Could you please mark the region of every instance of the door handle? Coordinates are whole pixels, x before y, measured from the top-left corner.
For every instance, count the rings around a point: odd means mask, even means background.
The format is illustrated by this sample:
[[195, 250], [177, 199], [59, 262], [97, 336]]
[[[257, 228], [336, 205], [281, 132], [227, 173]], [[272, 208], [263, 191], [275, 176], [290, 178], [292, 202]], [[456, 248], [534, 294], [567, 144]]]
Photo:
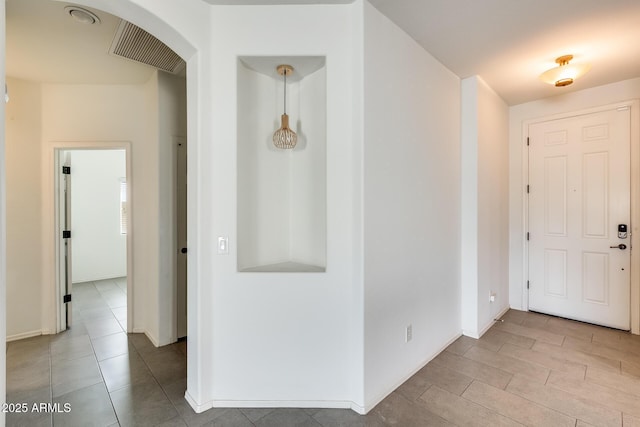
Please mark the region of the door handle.
[[622, 244], [621, 242], [621, 244], [613, 246], [610, 246], [610, 248], [616, 248], [621, 250], [625, 250], [627, 248], [626, 244]]
[[185, 247], [186, 248], [181, 248], [180, 252], [183, 254], [186, 254], [187, 252], [187, 248]]

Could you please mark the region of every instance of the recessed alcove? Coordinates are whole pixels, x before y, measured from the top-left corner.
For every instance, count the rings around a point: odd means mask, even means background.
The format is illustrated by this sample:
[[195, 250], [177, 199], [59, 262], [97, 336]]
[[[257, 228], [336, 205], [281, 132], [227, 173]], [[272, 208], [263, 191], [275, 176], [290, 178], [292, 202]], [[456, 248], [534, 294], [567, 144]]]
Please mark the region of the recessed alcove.
[[[326, 71], [325, 58], [317, 56], [265, 57], [239, 57], [237, 69], [237, 164], [238, 168], [237, 187], [237, 268], [241, 272], [326, 272], [326, 215]], [[284, 110], [283, 79], [275, 70], [279, 64], [288, 64], [294, 68], [293, 75], [287, 75], [286, 100], [290, 126], [298, 135], [297, 145], [292, 149], [278, 149], [272, 143], [273, 132], [280, 127], [280, 117]]]

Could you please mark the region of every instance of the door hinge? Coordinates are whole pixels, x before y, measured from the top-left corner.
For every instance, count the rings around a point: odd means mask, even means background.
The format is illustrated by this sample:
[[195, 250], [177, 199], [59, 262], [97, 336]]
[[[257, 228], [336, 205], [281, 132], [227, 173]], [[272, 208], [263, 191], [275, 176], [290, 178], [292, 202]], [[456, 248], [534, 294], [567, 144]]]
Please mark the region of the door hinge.
[[531, 282], [527, 281], [527, 289], [531, 288], [530, 287], [530, 283]]
[[529, 146], [530, 144], [530, 139], [531, 138], [527, 137], [526, 145]]
[[71, 172], [71, 167], [69, 166], [63, 166], [62, 169], [62, 173], [66, 175], [70, 174]]
[[527, 193], [530, 193], [530, 185], [527, 185], [526, 188]]
[[71, 238], [71, 231], [69, 230], [64, 230], [62, 234], [62, 238], [65, 239]]
[[67, 303], [71, 302], [72, 298], [71, 294], [67, 294], [63, 296], [63, 303]]
[[526, 234], [526, 240], [529, 241], [530, 239], [530, 234], [528, 231]]

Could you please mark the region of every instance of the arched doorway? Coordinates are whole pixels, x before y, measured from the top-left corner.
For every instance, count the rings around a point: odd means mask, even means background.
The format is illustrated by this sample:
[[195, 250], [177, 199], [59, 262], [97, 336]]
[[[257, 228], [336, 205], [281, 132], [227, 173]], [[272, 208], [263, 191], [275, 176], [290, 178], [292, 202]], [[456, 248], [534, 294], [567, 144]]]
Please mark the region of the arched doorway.
[[[166, 44], [187, 61], [188, 72], [187, 80], [188, 94], [188, 112], [189, 134], [195, 136], [190, 138], [188, 158], [197, 158], [198, 146], [197, 142], [198, 128], [198, 96], [199, 90], [198, 51], [194, 44], [186, 38], [170, 23], [171, 19], [162, 19], [156, 11], [149, 9], [156, 9], [155, 5], [143, 7], [134, 1], [126, 0], [116, 3], [103, 0], [81, 0], [73, 3], [104, 11], [120, 17], [143, 28]], [[174, 319], [163, 317], [162, 304], [166, 304], [165, 296], [171, 293], [170, 289], [160, 288], [152, 291], [155, 295], [155, 301], [144, 301], [144, 305], [148, 306], [156, 302], [156, 316], [158, 330], [165, 328], [172, 328]], [[188, 362], [190, 370], [190, 386], [195, 390], [199, 390], [199, 377], [196, 372], [197, 368], [195, 364]], [[190, 179], [197, 176], [197, 162], [193, 161], [190, 166], [189, 175]], [[191, 360], [198, 354], [197, 341], [190, 345]], [[189, 334], [197, 334], [197, 325], [196, 321], [189, 321]], [[197, 235], [197, 223], [193, 222], [190, 230], [192, 235]], [[197, 271], [196, 260], [192, 260], [188, 269]], [[192, 206], [196, 196], [189, 196], [187, 204]], [[197, 239], [192, 239], [192, 249], [196, 247]], [[3, 250], [2, 255], [3, 262], [6, 255]], [[3, 307], [2, 314], [3, 319], [6, 311]], [[51, 301], [50, 305], [55, 305], [56, 301]], [[4, 194], [0, 194], [0, 196], [4, 201]], [[5, 160], [3, 155], [0, 160]], [[1, 329], [5, 330], [4, 324]], [[162, 9], [163, 5], [157, 8]], [[1, 383], [5, 383], [4, 378]], [[5, 220], [3, 215], [2, 222]]]

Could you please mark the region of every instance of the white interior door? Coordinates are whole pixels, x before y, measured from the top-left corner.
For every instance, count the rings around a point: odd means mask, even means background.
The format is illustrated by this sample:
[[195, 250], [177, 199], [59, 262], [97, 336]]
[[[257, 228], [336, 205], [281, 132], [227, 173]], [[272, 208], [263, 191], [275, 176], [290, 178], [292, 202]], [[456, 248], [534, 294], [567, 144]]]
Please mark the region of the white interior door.
[[177, 213], [176, 217], [177, 223], [177, 239], [179, 251], [177, 261], [177, 338], [182, 338], [187, 336], [187, 152], [186, 141], [181, 138], [176, 138], [177, 155], [176, 190]]
[[59, 295], [60, 306], [59, 325], [59, 331], [65, 331], [72, 323], [72, 304], [71, 300], [72, 288], [72, 248], [70, 235], [71, 227], [71, 156], [69, 151], [59, 151], [59, 156], [57, 164], [58, 170], [58, 243], [58, 273], [60, 285], [61, 295]]
[[[529, 309], [550, 314], [626, 330], [630, 327], [630, 153], [630, 109], [627, 107], [543, 122], [529, 125]], [[619, 234], [619, 224], [627, 227], [627, 236]]]

